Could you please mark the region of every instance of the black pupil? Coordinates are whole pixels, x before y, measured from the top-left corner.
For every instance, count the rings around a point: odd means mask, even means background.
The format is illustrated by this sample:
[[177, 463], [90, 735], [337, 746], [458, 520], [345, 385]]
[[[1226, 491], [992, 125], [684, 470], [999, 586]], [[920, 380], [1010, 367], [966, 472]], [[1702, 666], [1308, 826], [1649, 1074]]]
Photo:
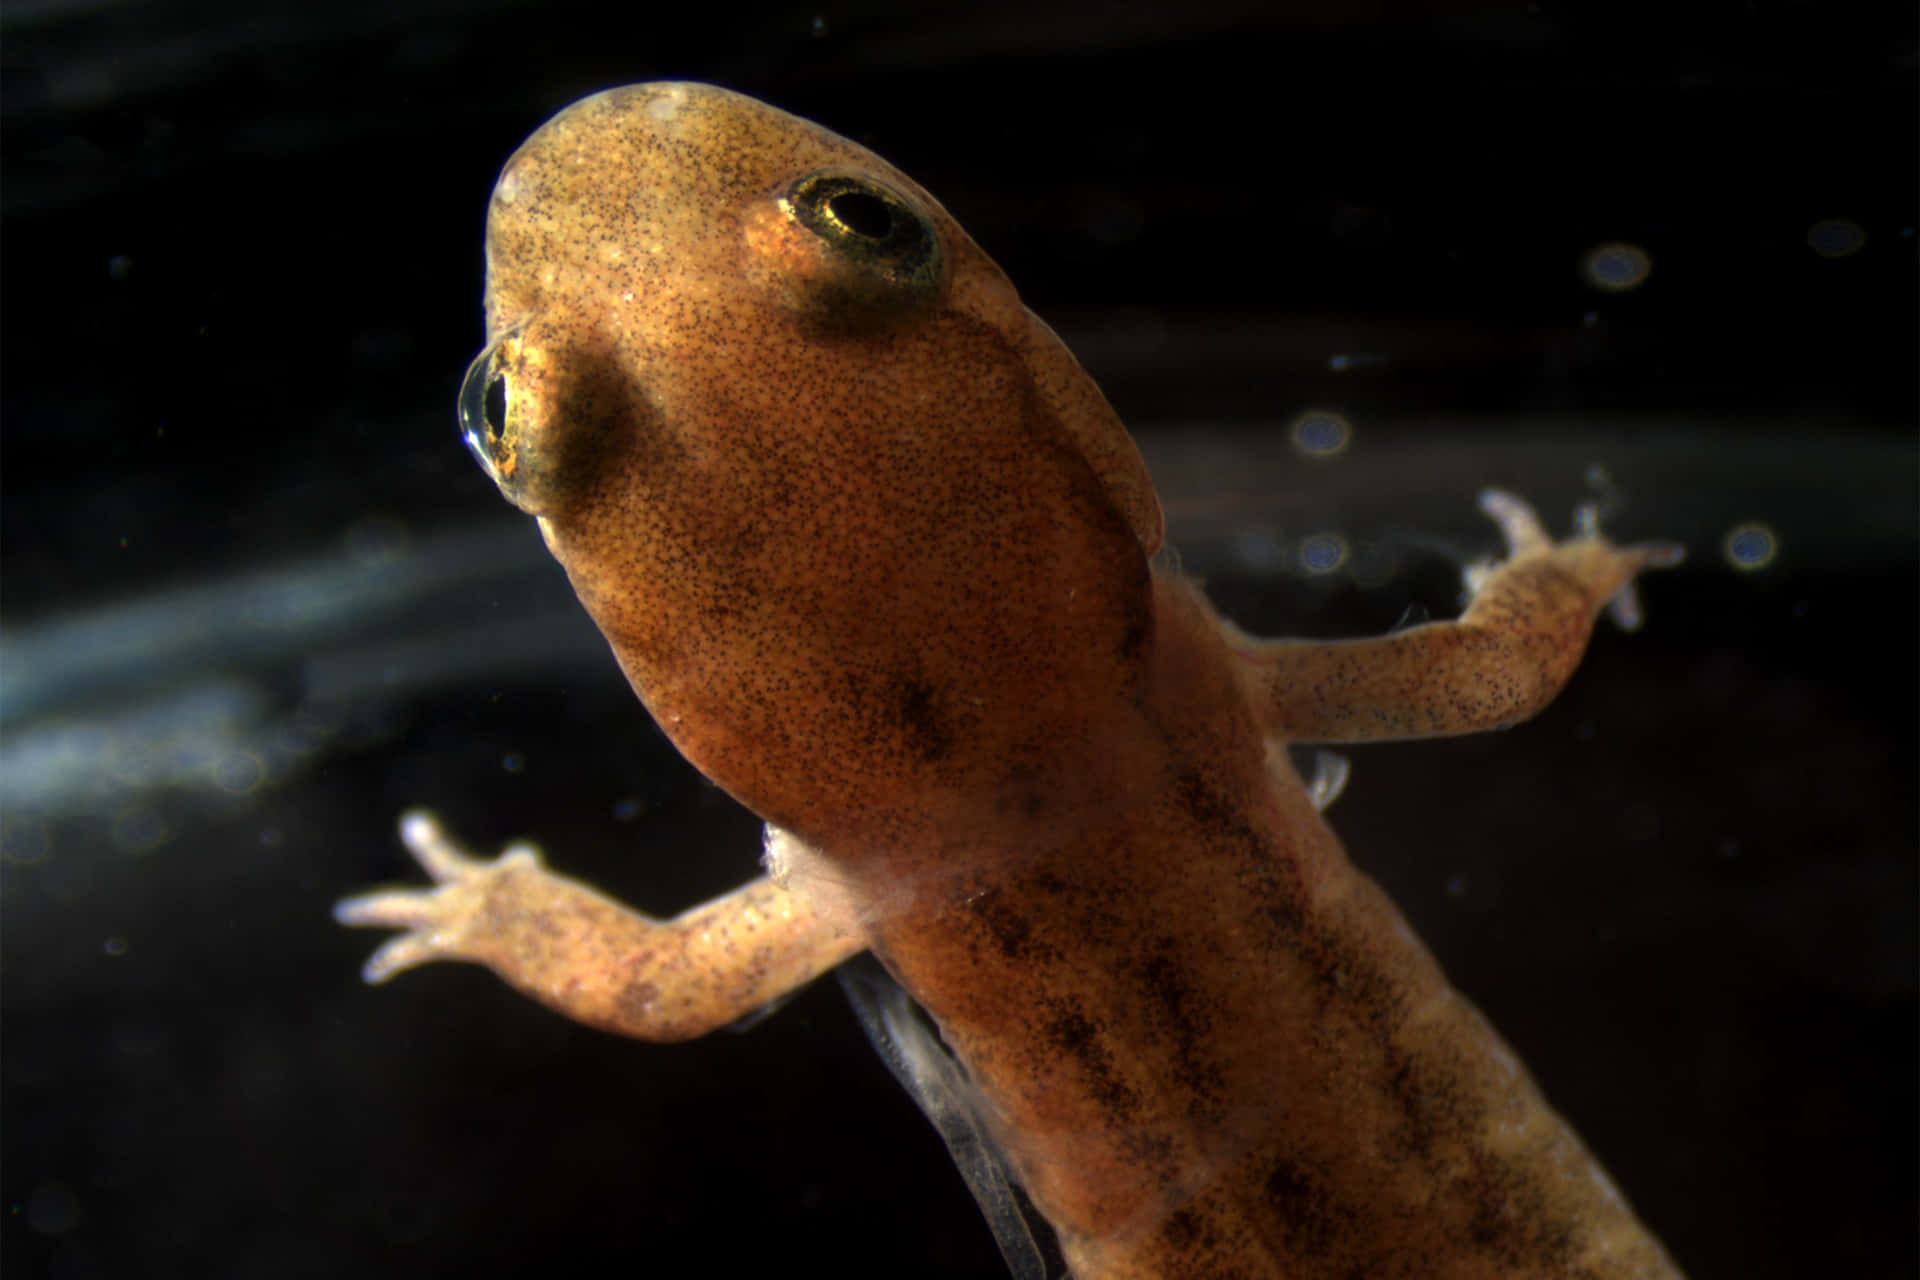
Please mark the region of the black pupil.
[[864, 237], [877, 240], [885, 237], [893, 227], [893, 214], [887, 202], [872, 194], [858, 191], [848, 191], [833, 195], [827, 202], [828, 209], [834, 219], [851, 231]]
[[487, 381], [483, 409], [485, 423], [489, 433], [497, 437], [504, 429], [507, 406], [507, 379], [503, 376], [495, 376]]

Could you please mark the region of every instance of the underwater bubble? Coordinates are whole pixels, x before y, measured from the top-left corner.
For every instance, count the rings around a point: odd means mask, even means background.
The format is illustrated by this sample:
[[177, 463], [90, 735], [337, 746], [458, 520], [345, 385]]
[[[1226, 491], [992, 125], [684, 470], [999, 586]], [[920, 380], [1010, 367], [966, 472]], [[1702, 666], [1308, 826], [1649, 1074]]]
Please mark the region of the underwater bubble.
[[45, 861], [50, 852], [51, 838], [47, 826], [41, 822], [9, 814], [0, 818], [0, 861], [22, 865], [36, 865]]
[[1776, 558], [1779, 548], [1778, 538], [1770, 527], [1760, 522], [1746, 522], [1731, 528], [1723, 540], [1723, 553], [1728, 562], [1736, 569], [1747, 572], [1755, 571], [1766, 567]]
[[1864, 229], [1854, 221], [1844, 218], [1831, 218], [1814, 223], [1806, 233], [1806, 243], [1818, 256], [1832, 260], [1850, 256], [1863, 248], [1867, 238]]
[[1349, 553], [1348, 542], [1337, 533], [1321, 533], [1309, 536], [1301, 541], [1297, 551], [1299, 562], [1307, 573], [1318, 576], [1334, 573], [1346, 563]]
[[1607, 242], [1590, 249], [1581, 259], [1580, 273], [1589, 285], [1604, 292], [1617, 293], [1631, 291], [1645, 282], [1651, 272], [1651, 258], [1643, 248], [1624, 242]]
[[1290, 437], [1296, 451], [1309, 458], [1320, 459], [1331, 458], [1345, 451], [1351, 441], [1352, 427], [1341, 414], [1323, 410], [1309, 410], [1296, 417], [1290, 428]]

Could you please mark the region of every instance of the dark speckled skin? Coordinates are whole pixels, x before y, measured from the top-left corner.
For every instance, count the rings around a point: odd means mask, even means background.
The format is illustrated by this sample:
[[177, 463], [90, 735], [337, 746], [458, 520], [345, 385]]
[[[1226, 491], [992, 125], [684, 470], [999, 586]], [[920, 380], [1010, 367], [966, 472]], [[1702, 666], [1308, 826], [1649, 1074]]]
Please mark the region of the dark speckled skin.
[[[543, 127], [506, 165], [488, 221], [490, 352], [476, 374], [503, 400], [477, 425], [481, 451], [506, 495], [532, 513], [645, 703], [691, 762], [776, 827], [775, 881], [749, 886], [754, 910], [786, 920], [753, 943], [754, 963], [790, 957], [789, 986], [868, 945], [933, 1017], [979, 1087], [992, 1125], [1079, 1277], [1673, 1275], [1672, 1265], [1495, 1034], [1459, 996], [1375, 885], [1352, 868], [1279, 750], [1283, 741], [1455, 733], [1519, 720], [1549, 700], [1577, 663], [1597, 610], [1659, 550], [1616, 550], [1594, 536], [1554, 547], [1522, 508], [1497, 510], [1514, 549], [1461, 620], [1355, 644], [1260, 644], [1223, 627], [1191, 584], [1148, 567], [1162, 536], [1158, 504], [1134, 446], [1098, 391], [982, 252], [913, 182], [858, 146], [761, 104], [705, 85], [641, 85], [588, 98]], [[766, 978], [678, 1023], [648, 1021], [659, 988], [734, 981], [730, 952], [702, 956], [702, 979], [656, 973], [662, 953], [684, 959], [686, 929], [588, 903], [587, 890], [522, 864], [549, 887], [490, 888], [486, 912], [387, 894], [342, 909], [350, 921], [415, 927], [376, 973], [434, 958], [479, 959], [560, 1009], [634, 1035], [687, 1035], [768, 992]], [[825, 236], [793, 216], [795, 182], [822, 169], [876, 184], [906, 252], [895, 262], [861, 235]], [[491, 873], [452, 867], [442, 895]], [[616, 992], [590, 1009], [575, 993], [583, 984]], [[731, 896], [703, 909], [708, 926], [735, 911]], [[847, 223], [886, 217], [850, 203]]]

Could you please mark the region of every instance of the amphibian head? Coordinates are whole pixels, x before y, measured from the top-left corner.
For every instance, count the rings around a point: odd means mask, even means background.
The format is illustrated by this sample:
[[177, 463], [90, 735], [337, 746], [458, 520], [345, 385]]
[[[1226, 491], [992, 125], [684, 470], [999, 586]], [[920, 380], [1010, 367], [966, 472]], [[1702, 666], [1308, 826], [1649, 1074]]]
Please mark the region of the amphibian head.
[[532, 514], [650, 710], [692, 762], [767, 818], [802, 834], [859, 813], [894, 814], [930, 795], [990, 795], [1013, 813], [1042, 803], [1050, 760], [1100, 731], [1098, 718], [1126, 702], [1148, 638], [1148, 558], [1162, 539], [1159, 506], [1136, 450], [1103, 398], [1053, 334], [1026, 311], [1003, 274], [920, 186], [859, 146], [760, 103], [708, 85], [648, 84], [598, 94], [549, 121], [505, 165], [488, 220], [488, 347], [470, 371], [461, 404], [468, 441], [508, 498]]

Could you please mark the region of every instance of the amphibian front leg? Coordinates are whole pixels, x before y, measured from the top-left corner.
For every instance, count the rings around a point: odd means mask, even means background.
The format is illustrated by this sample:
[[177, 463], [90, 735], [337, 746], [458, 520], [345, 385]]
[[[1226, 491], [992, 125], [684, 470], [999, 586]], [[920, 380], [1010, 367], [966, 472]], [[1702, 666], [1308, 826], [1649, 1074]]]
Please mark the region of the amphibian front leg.
[[1556, 544], [1525, 501], [1490, 489], [1481, 495], [1481, 508], [1501, 526], [1509, 551], [1505, 562], [1469, 568], [1466, 577], [1472, 600], [1460, 618], [1373, 638], [1327, 642], [1252, 639], [1223, 623], [1231, 645], [1244, 659], [1242, 674], [1269, 730], [1297, 743], [1442, 736], [1510, 726], [1538, 712], [1560, 691], [1582, 656], [1598, 612], [1608, 607], [1625, 626], [1638, 622], [1631, 581], [1640, 570], [1678, 564], [1683, 549], [1666, 543], [1617, 548], [1600, 536], [1591, 509], [1582, 509], [1576, 538]]
[[401, 819], [401, 839], [438, 886], [430, 890], [391, 890], [343, 900], [334, 913], [343, 924], [407, 930], [378, 949], [362, 971], [368, 982], [380, 982], [410, 967], [442, 959], [484, 964], [512, 986], [578, 1022], [654, 1042], [689, 1039], [736, 1020], [820, 975], [865, 946], [863, 940], [817, 911], [809, 899], [763, 877], [666, 921], [645, 916], [545, 867], [537, 848], [517, 843], [492, 861], [476, 858], [456, 843], [431, 814], [413, 811]]

